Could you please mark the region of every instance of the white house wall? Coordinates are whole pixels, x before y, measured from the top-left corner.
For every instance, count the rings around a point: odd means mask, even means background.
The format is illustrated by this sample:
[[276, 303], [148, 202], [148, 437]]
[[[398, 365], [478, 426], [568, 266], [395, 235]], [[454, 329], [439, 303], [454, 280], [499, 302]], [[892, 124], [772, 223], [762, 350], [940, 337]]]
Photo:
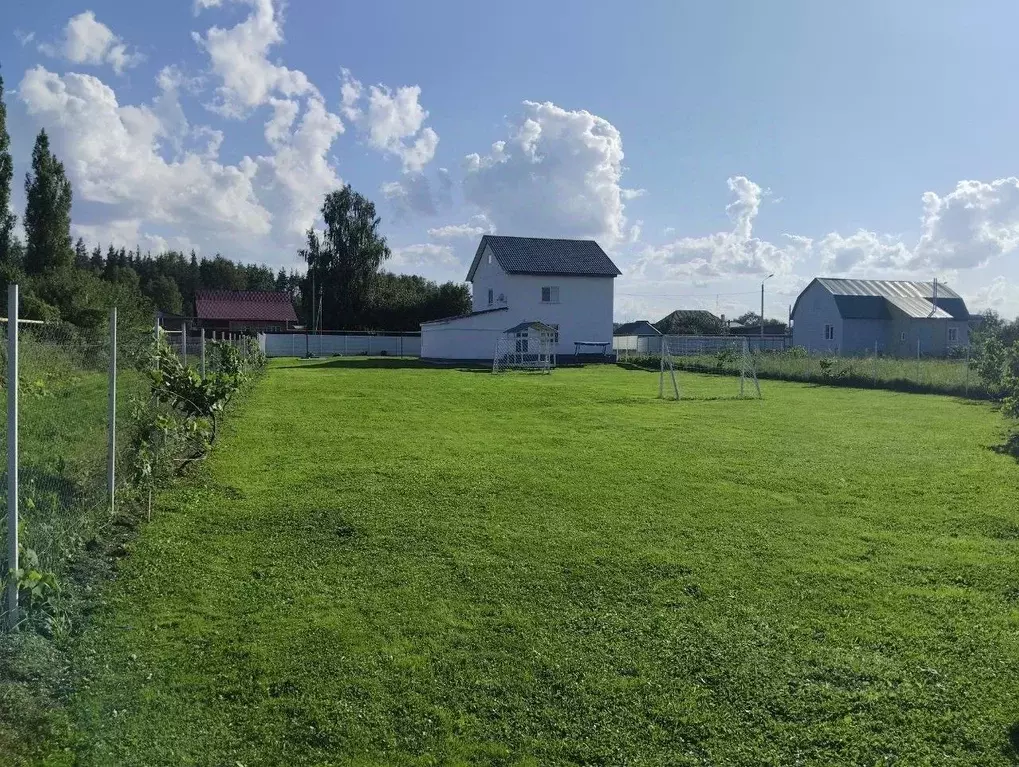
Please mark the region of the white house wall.
[[509, 311], [497, 311], [444, 322], [421, 324], [421, 357], [428, 359], [491, 360], [494, 356], [497, 340], [506, 329], [518, 323], [509, 316]]
[[[559, 327], [559, 343], [558, 350], [560, 354], [573, 354], [575, 341], [613, 342], [613, 321], [614, 280], [609, 277], [581, 277], [510, 275], [508, 282], [509, 313], [511, 321], [507, 327], [519, 322], [535, 320]], [[541, 289], [546, 286], [559, 286], [559, 302], [554, 304], [541, 303]]]
[[[472, 285], [473, 311], [481, 311], [507, 305], [509, 296], [508, 289], [508, 276], [503, 270], [495, 258], [490, 245], [486, 247], [475, 273]], [[488, 289], [493, 290], [493, 304], [488, 303]], [[504, 301], [499, 301], [499, 295], [504, 296]]]
[[[833, 295], [818, 282], [812, 282], [798, 300], [793, 317], [793, 345], [805, 348], [812, 352], [837, 352], [843, 339], [843, 322]], [[831, 341], [825, 340], [825, 325], [833, 325], [835, 329], [835, 338]]]
[[[488, 285], [507, 295], [507, 310], [490, 312], [449, 321], [422, 324], [422, 357], [436, 359], [489, 359], [493, 356], [497, 338], [508, 328], [526, 321], [539, 321], [559, 327], [558, 354], [573, 355], [577, 341], [612, 343], [613, 337], [613, 278], [607, 277], [505, 275], [494, 259], [490, 265], [484, 255], [475, 276], [475, 307], [479, 306], [477, 297], [485, 296], [478, 312], [488, 309], [487, 300]], [[542, 303], [542, 287], [559, 288], [559, 301], [555, 303]], [[600, 349], [587, 348], [582, 353], [601, 353]]]

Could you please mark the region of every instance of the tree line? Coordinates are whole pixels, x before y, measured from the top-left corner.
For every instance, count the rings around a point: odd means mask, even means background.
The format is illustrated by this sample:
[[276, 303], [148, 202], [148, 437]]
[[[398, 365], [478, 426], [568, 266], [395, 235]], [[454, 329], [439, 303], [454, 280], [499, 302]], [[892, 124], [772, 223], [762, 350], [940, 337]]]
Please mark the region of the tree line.
[[24, 242], [16, 235], [17, 216], [11, 211], [11, 187], [14, 173], [6, 120], [3, 79], [0, 75], [0, 287], [5, 288], [0, 302], [6, 303], [6, 284], [17, 282], [21, 287], [21, 315], [28, 319], [61, 320], [85, 327], [99, 326], [114, 305], [124, 320], [141, 326], [151, 323], [154, 311], [191, 317], [196, 293], [201, 290], [237, 290], [282, 291], [290, 296], [301, 324], [329, 330], [417, 330], [421, 322], [470, 311], [470, 297], [466, 285], [453, 283], [439, 284], [421, 277], [387, 273], [380, 268], [392, 254], [379, 229], [380, 221], [371, 202], [348, 186], [327, 195], [323, 210], [326, 227], [321, 237], [311, 229], [306, 248], [298, 252], [308, 266], [304, 272], [238, 262], [217, 254], [212, 259], [172, 250], [153, 255], [150, 251], [72, 240], [71, 230], [73, 191], [62, 164], [52, 151], [45, 129], [37, 134], [25, 183]]

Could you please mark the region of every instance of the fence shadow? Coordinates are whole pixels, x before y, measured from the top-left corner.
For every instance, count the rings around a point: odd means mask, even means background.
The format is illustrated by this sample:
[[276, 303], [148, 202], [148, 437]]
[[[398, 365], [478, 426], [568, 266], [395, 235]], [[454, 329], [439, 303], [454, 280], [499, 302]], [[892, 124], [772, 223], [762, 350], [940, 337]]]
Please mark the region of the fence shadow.
[[335, 357], [308, 359], [299, 360], [297, 364], [274, 365], [273, 369], [327, 370], [348, 369], [352, 370], [361, 369], [424, 369], [447, 368], [454, 367], [420, 360], [420, 358], [379, 356], [381, 357]]

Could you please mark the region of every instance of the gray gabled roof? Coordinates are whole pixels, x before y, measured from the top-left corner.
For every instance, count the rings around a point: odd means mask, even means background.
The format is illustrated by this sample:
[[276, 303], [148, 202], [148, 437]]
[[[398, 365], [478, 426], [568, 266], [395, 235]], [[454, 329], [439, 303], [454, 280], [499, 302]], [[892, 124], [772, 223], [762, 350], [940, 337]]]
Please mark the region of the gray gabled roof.
[[501, 268], [509, 274], [616, 277], [622, 273], [594, 240], [581, 240], [483, 235], [467, 276], [467, 281], [472, 281], [486, 248], [490, 247]]
[[614, 336], [660, 336], [661, 332], [652, 324], [646, 320], [639, 320], [620, 325], [613, 333]]
[[[895, 280], [867, 280], [832, 278], [815, 278], [814, 282], [818, 283], [834, 296], [841, 316], [846, 319], [883, 319], [891, 317], [890, 307], [897, 309], [908, 317], [916, 319], [969, 319], [969, 314], [964, 301], [957, 293], [942, 282], [938, 282], [935, 306], [934, 282]], [[799, 301], [798, 297], [793, 309], [794, 315]]]

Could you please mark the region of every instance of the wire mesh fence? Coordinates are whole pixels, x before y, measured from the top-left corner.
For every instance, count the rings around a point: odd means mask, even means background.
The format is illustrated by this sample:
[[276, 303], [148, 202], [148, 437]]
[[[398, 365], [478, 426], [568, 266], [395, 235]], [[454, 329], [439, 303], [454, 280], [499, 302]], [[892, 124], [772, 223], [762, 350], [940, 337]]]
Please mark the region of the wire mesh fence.
[[[147, 496], [151, 505], [152, 490], [187, 464], [204, 456], [214, 438], [219, 411], [249, 371], [262, 360], [256, 339], [241, 337], [215, 342], [178, 333], [175, 351], [169, 333], [117, 327], [115, 312], [103, 325], [85, 329], [65, 323], [21, 321], [16, 323], [16, 289], [13, 285], [11, 320], [0, 326], [0, 377], [8, 407], [0, 408], [0, 439], [4, 456], [0, 489], [3, 547], [0, 551], [0, 579], [8, 596], [0, 615], [8, 626], [19, 624], [18, 600], [33, 599], [32, 578], [63, 575], [82, 548], [103, 539], [106, 528], [117, 519], [116, 499]], [[12, 450], [11, 433], [17, 433], [17, 450]], [[10, 339], [16, 328], [16, 359]], [[17, 360], [16, 381], [11, 374], [13, 358]]]
[[[990, 394], [974, 368], [969, 348], [955, 349], [951, 357], [920, 355], [913, 357], [898, 357], [880, 353], [855, 356], [843, 356], [832, 354], [811, 354], [796, 348], [783, 351], [752, 351], [758, 377], [825, 384], [947, 394], [971, 398], [987, 398]], [[695, 372], [740, 375], [740, 367], [737, 357], [727, 351], [690, 346], [674, 359], [675, 368]], [[648, 367], [658, 367], [660, 353], [635, 354], [627, 350], [617, 354], [617, 361]]]
[[[41, 570], [59, 571], [75, 551], [100, 533], [112, 518], [109, 463], [110, 455], [110, 400], [112, 341], [109, 325], [85, 330], [65, 323], [24, 323], [19, 324], [18, 481], [20, 546]], [[114, 456], [114, 480], [127, 470], [125, 450], [131, 403], [145, 388], [135, 363], [141, 338], [122, 332], [117, 360]], [[4, 325], [2, 372], [5, 389], [12, 384], [7, 375], [8, 327]], [[7, 460], [0, 489], [3, 506], [7, 508]], [[7, 408], [2, 410], [4, 456], [7, 452]]]

